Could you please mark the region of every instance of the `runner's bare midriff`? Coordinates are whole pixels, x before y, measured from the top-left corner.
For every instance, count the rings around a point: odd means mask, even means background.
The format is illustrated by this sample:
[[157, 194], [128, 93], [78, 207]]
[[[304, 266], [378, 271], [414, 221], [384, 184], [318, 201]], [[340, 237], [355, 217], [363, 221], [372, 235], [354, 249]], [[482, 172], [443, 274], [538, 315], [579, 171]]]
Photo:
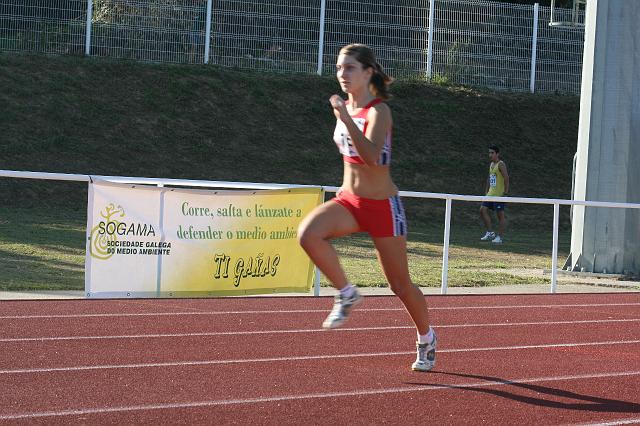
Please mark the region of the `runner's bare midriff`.
[[350, 192], [361, 197], [380, 200], [389, 198], [397, 194], [398, 190], [390, 176], [390, 170], [389, 166], [370, 166], [362, 164], [346, 163], [345, 161], [342, 189]]

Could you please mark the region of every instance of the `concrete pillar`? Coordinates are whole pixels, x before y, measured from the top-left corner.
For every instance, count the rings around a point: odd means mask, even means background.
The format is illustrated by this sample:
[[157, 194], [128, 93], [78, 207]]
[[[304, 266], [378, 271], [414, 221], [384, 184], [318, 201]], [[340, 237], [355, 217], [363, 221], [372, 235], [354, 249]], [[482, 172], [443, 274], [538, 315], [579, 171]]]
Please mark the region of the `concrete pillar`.
[[[640, 203], [640, 24], [640, 1], [618, 0], [588, 0], [585, 21], [585, 44], [583, 62], [580, 115], [574, 189], [574, 199], [583, 200]], [[571, 248], [571, 264], [575, 268], [593, 272], [622, 273], [626, 271], [640, 272], [640, 212], [634, 209], [591, 208], [575, 207], [573, 213]]]

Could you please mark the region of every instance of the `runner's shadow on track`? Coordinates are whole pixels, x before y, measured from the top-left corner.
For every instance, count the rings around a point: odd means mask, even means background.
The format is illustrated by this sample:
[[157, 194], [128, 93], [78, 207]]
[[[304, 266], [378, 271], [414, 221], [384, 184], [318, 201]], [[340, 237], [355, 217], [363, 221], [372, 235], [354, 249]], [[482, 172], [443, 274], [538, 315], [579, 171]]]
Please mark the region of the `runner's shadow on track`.
[[584, 402], [562, 402], [544, 398], [527, 396], [499, 389], [494, 389], [480, 385], [467, 386], [463, 384], [448, 384], [409, 382], [406, 384], [466, 390], [493, 395], [529, 404], [546, 407], [562, 409], [603, 412], [640, 413], [640, 404], [626, 401], [596, 397], [550, 387], [526, 383], [515, 382], [496, 377], [435, 371], [429, 374], [440, 374], [444, 376], [453, 376], [483, 380], [488, 382], [485, 386], [500, 385], [507, 385], [545, 395], [571, 399]]

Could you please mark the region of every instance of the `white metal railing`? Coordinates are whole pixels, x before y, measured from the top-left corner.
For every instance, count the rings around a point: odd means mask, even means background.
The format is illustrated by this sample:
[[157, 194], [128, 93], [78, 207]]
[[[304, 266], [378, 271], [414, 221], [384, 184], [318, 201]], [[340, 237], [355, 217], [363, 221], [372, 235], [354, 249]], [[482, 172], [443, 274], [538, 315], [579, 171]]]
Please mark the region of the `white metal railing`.
[[[537, 5], [524, 5], [481, 0], [399, 0], [392, 2], [373, 0], [232, 0], [221, 2], [209, 0], [121, 0], [49, 0], [41, 4], [19, 0], [5, 0], [0, 3], [0, 50], [24, 50], [51, 53], [69, 53], [157, 62], [218, 65], [231, 67], [289, 72], [331, 74], [338, 49], [345, 44], [356, 41], [367, 43], [375, 49], [382, 64], [394, 77], [405, 78], [433, 79], [505, 90], [570, 93], [580, 94], [584, 28], [550, 28], [551, 8]], [[555, 8], [555, 19], [568, 20], [573, 10]]]
[[[445, 200], [445, 223], [443, 243], [443, 252], [441, 294], [447, 294], [448, 281], [449, 244], [452, 200], [478, 202], [487, 201], [513, 203], [553, 205], [553, 230], [551, 280], [550, 292], [554, 294], [557, 290], [557, 271], [559, 216], [559, 209], [560, 205], [612, 208], [623, 208], [640, 209], [640, 204], [635, 203], [608, 202], [516, 197], [504, 197], [482, 196], [406, 191], [399, 191], [401, 197]], [[175, 186], [185, 186], [211, 188], [256, 189], [311, 188], [320, 188], [328, 192], [336, 192], [339, 188], [335, 186], [315, 185], [305, 185], [270, 183], [256, 183], [157, 178], [93, 175], [0, 170], [0, 177], [30, 179], [89, 182], [95, 179], [105, 180], [117, 183], [136, 184], [146, 184], [160, 186], [170, 185]], [[314, 288], [314, 295], [319, 295], [320, 289], [320, 272], [316, 269]]]

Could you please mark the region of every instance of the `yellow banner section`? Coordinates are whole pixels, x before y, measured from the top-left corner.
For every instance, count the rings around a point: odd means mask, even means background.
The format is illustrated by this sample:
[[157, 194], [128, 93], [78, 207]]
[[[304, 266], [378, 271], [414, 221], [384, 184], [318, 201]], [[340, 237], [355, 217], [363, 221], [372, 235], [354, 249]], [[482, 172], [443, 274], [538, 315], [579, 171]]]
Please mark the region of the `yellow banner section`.
[[307, 213], [324, 200], [322, 188], [303, 188], [276, 190], [221, 191], [177, 189], [95, 182], [90, 185], [88, 213], [88, 232], [85, 287], [88, 297], [163, 297], [254, 294], [281, 292], [308, 292], [312, 286], [314, 266], [297, 242], [297, 226]]

